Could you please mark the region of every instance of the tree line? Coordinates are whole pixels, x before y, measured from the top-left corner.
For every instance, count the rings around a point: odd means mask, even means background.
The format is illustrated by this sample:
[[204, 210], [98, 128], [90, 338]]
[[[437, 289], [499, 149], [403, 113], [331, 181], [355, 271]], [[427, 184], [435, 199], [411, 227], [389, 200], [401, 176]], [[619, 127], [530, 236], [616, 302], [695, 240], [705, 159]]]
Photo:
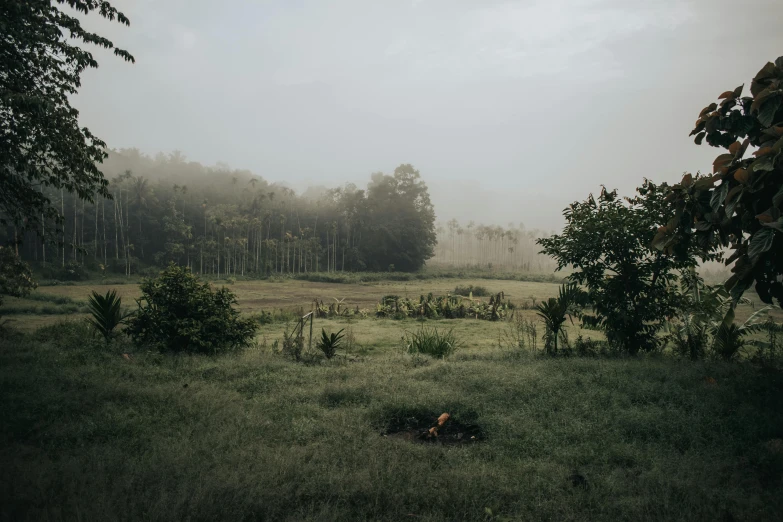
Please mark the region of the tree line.
[[16, 245], [17, 252], [24, 260], [40, 266], [74, 271], [79, 266], [129, 275], [173, 263], [189, 267], [196, 273], [219, 276], [289, 274], [308, 272], [418, 270], [433, 253], [435, 245], [435, 214], [426, 185], [417, 169], [408, 164], [399, 165], [392, 174], [374, 173], [365, 190], [350, 184], [335, 189], [313, 188], [298, 196], [292, 189], [268, 181], [245, 170], [233, 170], [221, 164], [213, 169], [188, 160], [179, 152], [152, 158], [134, 149], [111, 152], [101, 170], [117, 173], [108, 179], [107, 198], [96, 192], [91, 203], [64, 189], [42, 189], [42, 194], [58, 210], [59, 217], [40, 216], [31, 227], [27, 221], [5, 227], [6, 241]]
[[550, 272], [554, 271], [556, 265], [550, 256], [540, 255], [540, 248], [536, 243], [537, 239], [551, 236], [547, 232], [537, 229], [528, 230], [523, 223], [509, 223], [507, 227], [477, 224], [473, 220], [464, 225], [456, 219], [452, 219], [445, 223], [436, 223], [437, 243], [434, 255], [430, 263], [460, 267], [478, 267], [482, 268]]

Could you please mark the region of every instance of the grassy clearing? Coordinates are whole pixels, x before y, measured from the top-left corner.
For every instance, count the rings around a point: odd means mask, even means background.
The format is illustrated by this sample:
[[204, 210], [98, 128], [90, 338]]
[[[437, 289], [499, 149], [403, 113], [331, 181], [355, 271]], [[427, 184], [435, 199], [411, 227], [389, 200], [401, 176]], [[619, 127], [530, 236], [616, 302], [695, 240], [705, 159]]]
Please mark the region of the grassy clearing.
[[[358, 307], [372, 312], [382, 296], [392, 294], [408, 297], [414, 297], [431, 292], [444, 295], [455, 290], [455, 280], [444, 279], [423, 281], [401, 282], [387, 281], [358, 284], [344, 284], [321, 283], [288, 279], [276, 281], [241, 281], [231, 284], [220, 282], [214, 284], [227, 286], [237, 295], [239, 309], [244, 313], [272, 312], [285, 317], [287, 312], [302, 309], [309, 311], [315, 297], [328, 305], [336, 299], [343, 299], [343, 306]], [[138, 284], [112, 285], [94, 282], [74, 285], [40, 287], [31, 297], [35, 299], [49, 299], [52, 305], [61, 302], [71, 306], [83, 307], [91, 292], [95, 291], [102, 295], [113, 288], [122, 299], [125, 306], [133, 306], [134, 299], [141, 295]], [[511, 300], [522, 305], [530, 305], [557, 294], [558, 284], [500, 280], [481, 282], [492, 293], [504, 291]], [[63, 307], [44, 310], [40, 302], [27, 299], [7, 298], [0, 310], [0, 316], [9, 315], [15, 307], [23, 307], [27, 314], [48, 315], [31, 322], [27, 316], [22, 320], [13, 321], [14, 327], [28, 331], [46, 324], [52, 324], [61, 313], [75, 314], [82, 313], [87, 309], [62, 311]], [[475, 284], [474, 280], [456, 280], [457, 284], [464, 286]]]
[[[475, 287], [479, 280], [473, 279], [440, 279], [406, 281], [384, 281], [368, 283], [341, 284], [301, 281], [290, 279], [256, 281], [241, 281], [231, 284], [219, 280], [213, 284], [227, 286], [237, 295], [239, 309], [244, 313], [251, 314], [263, 311], [285, 318], [293, 311], [301, 309], [309, 311], [315, 297], [328, 305], [338, 299], [344, 300], [342, 307], [366, 309], [372, 312], [382, 296], [390, 294], [414, 298], [431, 292], [438, 296], [453, 293], [456, 287]], [[140, 296], [139, 286], [135, 284], [116, 285], [92, 282], [75, 285], [41, 287], [26, 299], [6, 298], [4, 305], [0, 306], [0, 316], [6, 316], [15, 328], [27, 331], [55, 322], [64, 314], [82, 318], [87, 298], [93, 290], [102, 295], [113, 288], [122, 299], [125, 306], [134, 307], [133, 299]], [[500, 280], [480, 280], [480, 286], [486, 289], [490, 295], [503, 291], [510, 301], [523, 308], [530, 308], [548, 298], [557, 296], [559, 283]], [[737, 312], [737, 319], [742, 322], [754, 311], [750, 306], [742, 305]], [[771, 315], [778, 321], [783, 321], [783, 312], [776, 310]], [[746, 295], [758, 304], [760, 300], [754, 293]]]
[[[416, 329], [416, 321], [321, 321], [328, 331], [350, 326], [356, 338], [352, 356], [296, 364], [273, 352], [271, 344], [228, 357], [174, 356], [137, 352], [128, 361], [118, 354], [132, 348], [122, 345], [107, 349], [77, 325], [54, 326], [33, 335], [15, 335], [0, 341], [0, 388], [3, 394], [0, 461], [0, 518], [10, 520], [490, 520], [486, 508], [499, 520], [724, 520], [780, 520], [783, 509], [783, 404], [783, 375], [743, 364], [691, 363], [666, 359], [548, 359], [497, 350], [491, 340], [499, 324], [469, 320], [443, 321], [437, 325], [453, 326], [464, 342], [463, 348], [446, 361], [403, 355], [398, 341], [404, 329]], [[380, 435], [391, 421], [424, 413], [451, 413], [456, 421], [479, 424], [488, 439], [470, 446], [424, 445]], [[279, 330], [279, 325], [267, 325], [260, 339]], [[573, 475], [585, 478], [575, 488]]]

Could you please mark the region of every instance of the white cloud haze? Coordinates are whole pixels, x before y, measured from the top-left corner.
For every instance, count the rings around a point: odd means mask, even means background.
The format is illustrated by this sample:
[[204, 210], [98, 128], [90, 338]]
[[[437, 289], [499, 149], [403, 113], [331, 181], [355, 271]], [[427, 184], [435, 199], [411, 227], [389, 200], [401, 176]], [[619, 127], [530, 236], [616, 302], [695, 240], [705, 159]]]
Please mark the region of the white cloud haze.
[[694, 145], [688, 135], [699, 111], [725, 90], [747, 83], [763, 64], [783, 54], [783, 1], [763, 0], [738, 2], [697, 0], [596, 0], [502, 1], [428, 0], [400, 1], [231, 0], [117, 0], [113, 3], [132, 20], [129, 28], [88, 17], [84, 22], [136, 56], [135, 66], [96, 49], [101, 67], [85, 74], [82, 91], [75, 100], [83, 123], [114, 148], [137, 147], [148, 154], [179, 149], [189, 158], [209, 165], [221, 161], [303, 190], [309, 185], [365, 184], [373, 170], [389, 172], [400, 163], [414, 163], [429, 184], [439, 219], [457, 218], [492, 223], [524, 222], [528, 227], [559, 228], [563, 207], [605, 184], [627, 194], [646, 177], [659, 181], [676, 181], [684, 171], [708, 170], [716, 150]]

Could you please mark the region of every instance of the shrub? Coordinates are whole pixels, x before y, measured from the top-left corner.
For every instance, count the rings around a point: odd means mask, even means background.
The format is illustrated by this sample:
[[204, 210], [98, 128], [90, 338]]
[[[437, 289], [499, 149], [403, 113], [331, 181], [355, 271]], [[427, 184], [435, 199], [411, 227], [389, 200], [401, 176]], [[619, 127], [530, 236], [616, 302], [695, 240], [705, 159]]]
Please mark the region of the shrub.
[[52, 303], [57, 305], [61, 305], [76, 304], [76, 303], [72, 298], [65, 296], [59, 296], [51, 294], [35, 292], [24, 297], [29, 300], [43, 302]]
[[476, 285], [460, 286], [459, 285], [455, 287], [453, 294], [457, 295], [479, 297], [489, 296], [490, 294], [489, 290], [485, 287]]
[[339, 330], [336, 334], [334, 333], [327, 335], [324, 329], [322, 327], [322, 336], [318, 344], [318, 348], [323, 352], [327, 359], [331, 359], [335, 354], [344, 336], [343, 332], [344, 329]]
[[37, 286], [32, 279], [32, 273], [28, 265], [21, 260], [10, 247], [6, 247], [0, 246], [0, 305], [3, 301], [3, 295], [9, 295], [17, 297], [25, 296]]
[[103, 296], [94, 291], [88, 299], [88, 307], [92, 316], [88, 321], [104, 338], [108, 343], [113, 333], [114, 329], [126, 320], [130, 314], [123, 314], [121, 310], [121, 298], [117, 294], [115, 290], [110, 290]]
[[[666, 200], [669, 188], [666, 184], [657, 185], [646, 180], [634, 198], [620, 198], [616, 192], [603, 188], [598, 199], [591, 195], [585, 202], [576, 202], [564, 211], [566, 226], [561, 234], [536, 240], [543, 248], [542, 253], [552, 256], [557, 262], [557, 270], [572, 266], [576, 268], [568, 279], [586, 287], [592, 307], [591, 313], [582, 315], [583, 324], [604, 330], [609, 343], [630, 354], [657, 349], [659, 345], [658, 331], [663, 325], [665, 318], [675, 315], [679, 298], [672, 289], [678, 278], [678, 272], [696, 265], [694, 251], [699, 247], [693, 244], [681, 260], [652, 248], [651, 243], [662, 222], [662, 216], [668, 207]], [[705, 260], [716, 257], [707, 255]]]
[[564, 338], [567, 345], [568, 338], [563, 326], [567, 317], [578, 316], [582, 307], [585, 303], [586, 295], [574, 283], [561, 285], [558, 298], [550, 298], [536, 307], [537, 315], [543, 319], [545, 324], [545, 330], [544, 339], [546, 353], [556, 354], [558, 349], [558, 338]]
[[574, 342], [574, 350], [578, 356], [582, 357], [593, 356], [599, 354], [599, 348], [601, 343], [588, 337], [584, 337], [580, 334], [578, 334]]
[[759, 339], [750, 342], [755, 346], [756, 350], [753, 356], [754, 361], [765, 366], [775, 366], [780, 365], [782, 359], [781, 355], [779, 337], [783, 330], [783, 324], [778, 324], [772, 318], [768, 317], [759, 327], [766, 335], [766, 340]]
[[82, 281], [89, 278], [89, 274], [85, 267], [79, 263], [72, 261], [67, 263], [66, 263], [64, 267], [57, 271], [57, 279], [65, 281]]
[[249, 346], [258, 325], [253, 320], [240, 318], [239, 311], [231, 306], [237, 302], [234, 294], [225, 288], [213, 292], [208, 282], [202, 282], [186, 267], [180, 267], [172, 264], [155, 279], [145, 279], [141, 285], [142, 297], [137, 300], [138, 310], [128, 322], [126, 332], [137, 345], [151, 345], [170, 351], [214, 354]]
[[274, 323], [274, 318], [271, 312], [261, 311], [252, 315], [251, 319], [258, 323], [260, 325], [265, 325]]
[[510, 319], [509, 324], [501, 333], [498, 340], [498, 345], [501, 349], [516, 350], [523, 350], [526, 348], [533, 352], [537, 351], [537, 338], [538, 340], [536, 321], [528, 320], [520, 314], [514, 313]]
[[80, 320], [76, 321], [70, 320], [64, 320], [39, 328], [33, 335], [34, 339], [39, 342], [51, 342], [51, 344], [61, 350], [87, 349], [89, 351], [98, 352], [102, 342], [94, 334], [93, 328], [85, 321]]
[[384, 296], [376, 307], [376, 317], [387, 317], [396, 319], [415, 318], [427, 318], [431, 319], [446, 318], [450, 319], [459, 318], [469, 318], [495, 321], [505, 318], [512, 307], [505, 297], [503, 291], [491, 296], [489, 302], [483, 302], [478, 299], [470, 299], [455, 295], [441, 296], [435, 296], [431, 293], [427, 295], [421, 295], [418, 300], [390, 295]]
[[452, 329], [442, 333], [435, 328], [430, 329], [423, 327], [416, 332], [410, 333], [407, 331], [403, 338], [403, 344], [408, 354], [422, 354], [437, 358], [444, 358], [454, 353], [459, 347], [458, 341]]
[[287, 325], [284, 332], [282, 352], [296, 361], [300, 361], [304, 350], [304, 338], [302, 328], [297, 325], [290, 333]]

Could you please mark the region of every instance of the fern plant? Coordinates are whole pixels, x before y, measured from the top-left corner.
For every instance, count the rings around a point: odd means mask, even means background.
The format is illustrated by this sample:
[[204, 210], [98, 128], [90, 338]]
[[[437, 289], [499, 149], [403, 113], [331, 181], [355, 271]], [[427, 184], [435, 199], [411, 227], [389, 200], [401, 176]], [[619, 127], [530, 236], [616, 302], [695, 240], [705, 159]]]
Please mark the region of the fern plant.
[[104, 337], [108, 343], [116, 327], [123, 323], [131, 314], [123, 314], [121, 310], [121, 298], [117, 294], [115, 290], [109, 290], [104, 297], [93, 290], [88, 300], [88, 308], [92, 316], [89, 320], [90, 324]]
[[335, 354], [337, 349], [341, 343], [344, 336], [343, 332], [344, 328], [335, 333], [331, 333], [329, 336], [322, 327], [322, 334], [321, 339], [318, 344], [318, 348], [323, 352], [327, 359], [331, 359]]

